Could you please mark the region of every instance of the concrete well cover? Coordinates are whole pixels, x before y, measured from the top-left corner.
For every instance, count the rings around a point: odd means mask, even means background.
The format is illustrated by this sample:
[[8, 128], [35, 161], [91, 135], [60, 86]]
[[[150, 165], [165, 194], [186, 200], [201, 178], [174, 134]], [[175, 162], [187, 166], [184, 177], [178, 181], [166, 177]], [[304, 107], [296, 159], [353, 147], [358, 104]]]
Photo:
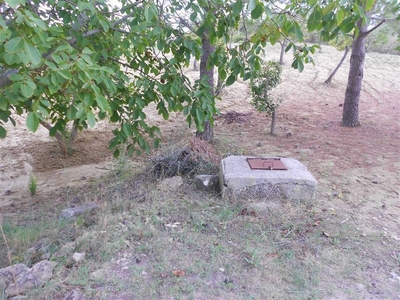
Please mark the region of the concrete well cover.
[[229, 156], [221, 161], [220, 176], [220, 186], [223, 198], [228, 199], [258, 199], [262, 201], [277, 200], [293, 200], [303, 202], [313, 201], [315, 197], [317, 182], [310, 172], [308, 171], [307, 167], [297, 160], [289, 158], [280, 158], [287, 170], [265, 170], [251, 169], [247, 159], [255, 157], [237, 156]]

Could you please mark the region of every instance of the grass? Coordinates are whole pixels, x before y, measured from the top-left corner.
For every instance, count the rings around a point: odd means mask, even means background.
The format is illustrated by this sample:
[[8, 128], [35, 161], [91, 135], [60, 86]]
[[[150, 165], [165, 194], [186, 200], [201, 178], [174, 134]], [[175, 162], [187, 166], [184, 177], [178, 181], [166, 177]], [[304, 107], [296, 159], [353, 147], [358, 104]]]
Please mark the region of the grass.
[[[24, 226], [3, 221], [4, 239], [8, 243], [14, 262], [26, 262], [25, 251], [41, 239], [48, 237], [56, 247], [51, 252], [56, 252], [58, 265], [52, 279], [44, 288], [33, 291], [27, 295], [29, 299], [64, 299], [65, 295], [76, 289], [85, 295], [87, 299], [326, 299], [330, 298], [351, 299], [362, 299], [374, 292], [380, 298], [389, 298], [394, 288], [384, 275], [398, 267], [399, 257], [390, 254], [395, 245], [387, 239], [376, 234], [363, 235], [358, 226], [350, 217], [329, 210], [318, 200], [312, 207], [297, 203], [284, 203], [265, 212], [247, 211], [237, 202], [223, 201], [217, 193], [197, 192], [190, 178], [186, 178], [182, 187], [174, 193], [165, 193], [157, 190], [154, 179], [149, 179], [147, 172], [132, 174], [128, 159], [124, 156], [123, 161], [118, 162], [108, 176], [79, 192], [83, 202], [98, 201], [102, 208], [95, 222], [86, 227], [83, 219], [74, 224], [76, 240], [61, 239], [60, 234], [67, 224], [60, 224], [56, 218], [36, 212]], [[86, 259], [78, 264], [72, 260], [73, 252], [86, 252]], [[372, 275], [380, 289], [370, 284]], [[184, 276], [174, 275], [174, 271], [184, 271]], [[381, 259], [379, 268], [375, 261], [377, 256]], [[74, 197], [73, 191], [69, 191], [69, 197]], [[365, 245], [375, 245], [366, 250]]]

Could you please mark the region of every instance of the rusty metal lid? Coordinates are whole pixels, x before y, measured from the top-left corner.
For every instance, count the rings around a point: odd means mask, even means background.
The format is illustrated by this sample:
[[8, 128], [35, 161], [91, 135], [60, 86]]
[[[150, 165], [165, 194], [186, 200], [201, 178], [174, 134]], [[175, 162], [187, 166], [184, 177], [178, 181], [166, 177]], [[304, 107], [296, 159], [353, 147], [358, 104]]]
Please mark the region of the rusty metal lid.
[[287, 169], [283, 163], [280, 158], [247, 158], [247, 160], [251, 169], [258, 170], [287, 170]]

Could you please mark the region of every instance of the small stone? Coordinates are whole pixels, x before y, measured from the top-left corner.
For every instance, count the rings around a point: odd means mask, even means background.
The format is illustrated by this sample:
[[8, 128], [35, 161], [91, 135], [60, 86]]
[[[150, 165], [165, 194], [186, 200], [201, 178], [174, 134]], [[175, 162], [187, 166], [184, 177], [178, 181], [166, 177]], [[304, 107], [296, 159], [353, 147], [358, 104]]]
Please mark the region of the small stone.
[[95, 271], [90, 274], [90, 278], [93, 280], [99, 280], [101, 279], [106, 275], [104, 270], [103, 269], [99, 269]]
[[183, 184], [183, 180], [182, 177], [178, 176], [174, 176], [174, 177], [164, 179], [158, 184], [158, 188], [159, 190], [167, 192], [168, 191], [175, 191]]
[[195, 175], [194, 181], [197, 189], [212, 192], [210, 191], [215, 191], [219, 185], [219, 176], [215, 175], [197, 175], [196, 177]]
[[84, 260], [85, 258], [86, 253], [74, 253], [73, 256], [74, 261], [78, 263]]
[[99, 209], [100, 207], [97, 203], [93, 202], [72, 208], [65, 209], [61, 211], [59, 218], [61, 219], [68, 220], [73, 220], [78, 216], [85, 213], [92, 212], [93, 212]]

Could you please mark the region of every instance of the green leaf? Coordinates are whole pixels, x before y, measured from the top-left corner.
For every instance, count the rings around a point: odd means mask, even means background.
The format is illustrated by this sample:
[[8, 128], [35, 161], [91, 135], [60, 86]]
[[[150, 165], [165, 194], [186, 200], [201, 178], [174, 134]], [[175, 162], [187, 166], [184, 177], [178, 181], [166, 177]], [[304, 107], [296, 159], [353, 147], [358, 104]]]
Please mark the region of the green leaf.
[[240, 14], [242, 10], [243, 3], [242, 0], [238, 0], [237, 2], [236, 0], [232, 7], [233, 13], [235, 15], [240, 15]]
[[53, 63], [49, 61], [46, 61], [45, 63], [50, 69], [55, 70], [57, 69], [57, 66]]
[[6, 137], [7, 133], [4, 127], [0, 125], [0, 138], [3, 139]]
[[302, 61], [300, 60], [298, 60], [298, 68], [299, 72], [302, 72], [304, 69], [304, 65]]
[[0, 110], [6, 111], [5, 110], [7, 109], [8, 105], [8, 104], [7, 100], [3, 98], [4, 99], [0, 99]]
[[199, 108], [196, 108], [196, 114], [197, 120], [199, 123], [203, 123], [204, 122], [204, 118], [205, 116], [203, 110]]
[[375, 2], [375, 0], [366, 0], [366, 11], [370, 11], [373, 7]]
[[87, 114], [87, 119], [89, 123], [90, 128], [91, 127], [94, 127], [96, 123], [96, 120], [94, 115], [93, 112], [89, 111]]
[[260, 3], [258, 3], [255, 8], [255, 9], [251, 11], [251, 15], [252, 19], [258, 19], [262, 14], [264, 10], [264, 8], [262, 4]]
[[344, 9], [341, 9], [337, 12], [336, 17], [337, 25], [341, 25], [342, 22], [345, 16], [345, 12]]
[[24, 45], [23, 39], [20, 37], [16, 37], [12, 39], [5, 44], [4, 47], [5, 52], [14, 53], [15, 53], [18, 51], [22, 50], [22, 49]]
[[36, 132], [39, 126], [39, 120], [35, 112], [29, 112], [26, 119], [26, 124], [28, 129], [33, 132]]
[[116, 158], [118, 158], [120, 154], [120, 153], [119, 149], [116, 149], [113, 153], [113, 157]]
[[25, 51], [28, 57], [34, 66], [35, 65], [39, 65], [42, 57], [38, 49], [29, 43], [25, 41], [24, 45]]
[[304, 36], [302, 30], [301, 31], [300, 26], [295, 26], [294, 31], [295, 29], [295, 34], [296, 38], [299, 42], [303, 41]]
[[321, 13], [320, 9], [317, 5], [309, 17], [309, 18], [307, 21], [307, 27], [309, 31], [314, 31], [320, 25], [322, 16]]
[[25, 80], [25, 77], [19, 74], [13, 74], [9, 76], [9, 79], [13, 81], [20, 81]]
[[64, 78], [68, 80], [72, 79], [72, 76], [70, 71], [65, 69], [60, 69], [56, 71], [58, 72], [57, 73]]
[[0, 16], [0, 27], [4, 29], [6, 29], [6, 27], [7, 27], [5, 22], [2, 16]]
[[6, 3], [14, 9], [17, 8], [18, 5], [25, 5], [25, 0], [6, 0], [5, 3]]
[[8, 65], [12, 65], [20, 62], [20, 60], [18, 56], [19, 55], [17, 55], [13, 53], [6, 53], [4, 56], [4, 60]]
[[236, 80], [236, 76], [235, 76], [231, 74], [226, 81], [226, 86], [229, 86], [233, 84]]
[[325, 15], [331, 12], [335, 7], [335, 2], [333, 1], [331, 2], [326, 6], [322, 9], [322, 14]]
[[98, 105], [102, 112], [107, 111], [109, 108], [107, 99], [103, 96], [101, 95], [97, 95], [96, 97], [96, 101]]
[[32, 97], [34, 93], [34, 89], [32, 89], [29, 85], [25, 84], [21, 84], [20, 88], [21, 92], [24, 97], [28, 98]]
[[152, 19], [154, 15], [153, 16], [153, 11], [150, 6], [146, 6], [144, 10], [144, 13], [145, 19], [147, 22], [151, 22]]
[[99, 20], [99, 22], [105, 32], [108, 32], [109, 28], [109, 24], [106, 22], [102, 20]]
[[253, 11], [255, 9], [257, 2], [254, 0], [250, 0], [248, 4], [248, 7], [247, 7], [249, 11]]

